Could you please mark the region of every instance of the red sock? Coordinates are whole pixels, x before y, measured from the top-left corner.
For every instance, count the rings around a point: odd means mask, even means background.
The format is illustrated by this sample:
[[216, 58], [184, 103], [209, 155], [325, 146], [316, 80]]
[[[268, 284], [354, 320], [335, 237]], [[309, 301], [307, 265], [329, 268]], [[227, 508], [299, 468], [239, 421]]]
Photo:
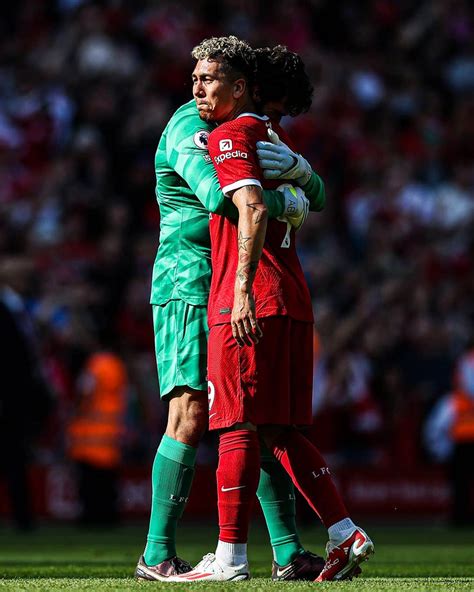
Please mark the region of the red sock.
[[326, 528], [349, 516], [343, 501], [333, 482], [329, 469], [325, 461], [317, 449], [305, 436], [294, 429], [283, 432], [273, 441], [271, 449], [273, 453], [285, 469], [298, 489], [321, 519]]
[[251, 513], [256, 496], [260, 473], [260, 449], [257, 432], [248, 430], [239, 430], [221, 433], [219, 441], [219, 462], [217, 472], [217, 485], [219, 524], [219, 540], [231, 543], [247, 543], [249, 526]]

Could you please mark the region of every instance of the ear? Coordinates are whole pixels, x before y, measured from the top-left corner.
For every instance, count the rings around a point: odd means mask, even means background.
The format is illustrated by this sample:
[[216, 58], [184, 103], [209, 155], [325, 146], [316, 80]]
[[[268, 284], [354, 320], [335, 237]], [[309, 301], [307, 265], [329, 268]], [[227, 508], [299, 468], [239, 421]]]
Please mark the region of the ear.
[[247, 83], [245, 79], [241, 78], [242, 79], [238, 79], [233, 82], [233, 98], [238, 99], [239, 99], [243, 96], [246, 91], [247, 87]]

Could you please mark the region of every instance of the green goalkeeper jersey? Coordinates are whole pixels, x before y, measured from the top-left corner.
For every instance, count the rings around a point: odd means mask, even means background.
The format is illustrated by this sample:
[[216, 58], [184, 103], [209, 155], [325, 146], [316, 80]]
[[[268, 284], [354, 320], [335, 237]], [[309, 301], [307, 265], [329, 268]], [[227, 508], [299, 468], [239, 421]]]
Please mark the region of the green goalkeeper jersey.
[[209, 210], [214, 210], [216, 205], [211, 198], [221, 193], [207, 150], [207, 137], [213, 127], [200, 119], [193, 100], [178, 109], [169, 122], [161, 137], [155, 157], [156, 185], [156, 194], [160, 210], [160, 242], [153, 270], [151, 297], [151, 304], [163, 304], [172, 299], [180, 299], [194, 305], [206, 305], [208, 299], [211, 272], [210, 255], [210, 242], [208, 226]]
[[[180, 299], [192, 305], [206, 305], [209, 293], [211, 272], [210, 239], [208, 225], [210, 212], [237, 217], [237, 211], [230, 200], [223, 195], [207, 149], [207, 137], [215, 126], [200, 119], [194, 100], [191, 100], [176, 111], [168, 123], [161, 137], [155, 157], [156, 195], [160, 210], [160, 240], [152, 274], [151, 303], [159, 305], [174, 299]], [[281, 216], [285, 207], [283, 193], [265, 190], [264, 195], [269, 217]], [[318, 178], [318, 187], [313, 190], [315, 194], [321, 191], [324, 196], [324, 187]]]

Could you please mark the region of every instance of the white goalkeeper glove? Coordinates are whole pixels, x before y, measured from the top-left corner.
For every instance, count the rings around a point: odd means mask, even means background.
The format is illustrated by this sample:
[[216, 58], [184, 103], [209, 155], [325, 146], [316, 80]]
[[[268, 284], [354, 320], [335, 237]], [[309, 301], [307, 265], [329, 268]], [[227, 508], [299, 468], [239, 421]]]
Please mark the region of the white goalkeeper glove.
[[297, 230], [301, 227], [308, 217], [309, 209], [309, 201], [306, 197], [304, 191], [300, 188], [287, 183], [279, 186], [276, 190], [283, 192], [285, 201], [285, 209], [281, 217], [278, 218], [279, 220], [286, 221]]
[[261, 141], [257, 142], [257, 153], [264, 177], [268, 179], [293, 179], [300, 185], [305, 185], [311, 177], [312, 173], [312, 169], [309, 163], [299, 154], [294, 152], [284, 143], [280, 139], [277, 133], [269, 127], [267, 131], [270, 141]]

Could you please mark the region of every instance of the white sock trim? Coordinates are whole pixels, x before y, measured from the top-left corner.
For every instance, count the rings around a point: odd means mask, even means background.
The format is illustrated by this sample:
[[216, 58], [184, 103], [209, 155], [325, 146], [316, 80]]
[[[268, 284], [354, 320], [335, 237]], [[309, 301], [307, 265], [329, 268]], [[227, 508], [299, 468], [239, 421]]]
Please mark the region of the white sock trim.
[[247, 563], [247, 543], [230, 543], [218, 540], [218, 542], [215, 554], [217, 559], [221, 562], [229, 566], [238, 566]]

